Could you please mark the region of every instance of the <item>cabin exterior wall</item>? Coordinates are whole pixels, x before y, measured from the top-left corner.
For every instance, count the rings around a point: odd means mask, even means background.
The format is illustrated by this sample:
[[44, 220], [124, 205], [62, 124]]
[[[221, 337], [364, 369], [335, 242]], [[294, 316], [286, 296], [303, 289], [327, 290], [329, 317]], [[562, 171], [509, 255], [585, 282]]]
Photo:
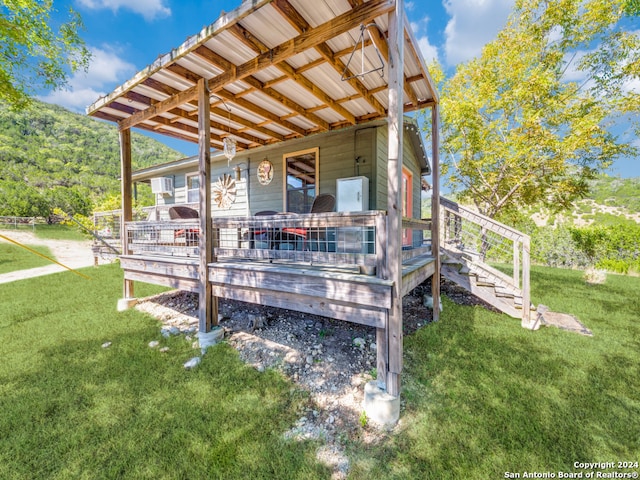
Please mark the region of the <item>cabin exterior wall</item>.
[[[229, 164], [225, 157], [212, 158], [211, 175], [213, 185], [226, 174], [236, 181], [236, 167], [240, 168], [241, 180], [235, 182], [236, 186], [235, 200], [228, 209], [222, 209], [212, 201], [212, 212], [214, 217], [245, 216], [268, 210], [279, 212], [286, 210], [285, 195], [284, 155], [318, 147], [318, 190], [315, 194], [326, 193], [336, 195], [336, 180], [356, 176], [365, 176], [369, 178], [369, 210], [387, 210], [387, 125], [364, 126], [305, 137], [246, 152], [240, 152]], [[172, 195], [157, 195], [157, 205], [187, 204], [187, 177], [197, 173], [197, 165], [180, 166], [164, 176], [173, 178], [174, 190]], [[412, 217], [420, 219], [421, 183], [421, 168], [410, 142], [404, 141], [404, 165], [412, 174], [413, 186]], [[258, 166], [265, 158], [273, 164], [273, 180], [267, 185], [260, 185], [257, 174]]]

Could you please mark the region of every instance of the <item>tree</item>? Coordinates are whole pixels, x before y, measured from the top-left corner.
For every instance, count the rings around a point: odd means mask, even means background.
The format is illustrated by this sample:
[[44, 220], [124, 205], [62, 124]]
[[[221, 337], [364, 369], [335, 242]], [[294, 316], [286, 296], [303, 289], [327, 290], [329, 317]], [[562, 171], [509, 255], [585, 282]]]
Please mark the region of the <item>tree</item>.
[[[620, 28], [620, 22], [635, 0], [517, 0], [514, 10], [507, 24], [494, 41], [485, 46], [481, 56], [459, 66], [452, 78], [446, 79], [437, 65], [433, 70], [434, 78], [440, 83], [442, 128], [443, 174], [454, 191], [464, 199], [472, 201], [482, 213], [491, 217], [530, 205], [539, 204], [557, 208], [567, 207], [571, 201], [588, 193], [588, 181], [609, 166], [616, 157], [635, 154], [637, 149], [613, 135], [608, 128], [622, 114], [640, 114], [639, 93], [625, 88], [630, 80], [639, 79], [638, 63], [640, 44], [637, 34]], [[610, 52], [622, 46], [613, 57]]]
[[35, 87], [50, 89], [60, 88], [67, 83], [69, 74], [88, 67], [90, 55], [78, 33], [83, 26], [79, 14], [73, 10], [69, 9], [69, 18], [67, 22], [52, 28], [50, 15], [53, 10], [53, 0], [0, 0], [0, 99], [15, 108], [24, 108], [29, 102], [29, 98], [35, 91]]
[[35, 188], [20, 182], [0, 180], [0, 216], [43, 217], [47, 217], [50, 211], [46, 200], [42, 194]]

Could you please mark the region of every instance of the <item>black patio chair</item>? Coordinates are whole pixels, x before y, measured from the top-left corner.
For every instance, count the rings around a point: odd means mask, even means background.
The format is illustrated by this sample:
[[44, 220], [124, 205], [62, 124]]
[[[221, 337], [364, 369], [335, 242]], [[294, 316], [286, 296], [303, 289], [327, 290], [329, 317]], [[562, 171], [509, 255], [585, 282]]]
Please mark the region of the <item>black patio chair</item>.
[[[326, 228], [316, 228], [310, 229], [304, 228], [288, 227], [282, 229], [278, 243], [281, 249], [286, 245], [291, 245], [294, 250], [327, 250], [321, 246], [326, 246]], [[332, 212], [335, 207], [336, 200], [334, 195], [328, 193], [324, 193], [318, 195], [314, 200], [310, 212], [311, 214]]]
[[[274, 232], [272, 228], [260, 226], [259, 227], [251, 228], [249, 232], [250, 248], [263, 249], [268, 249], [272, 248], [274, 237]], [[268, 210], [255, 213], [254, 216], [266, 216], [275, 215], [279, 212]]]
[[[171, 220], [199, 219], [199, 215], [198, 211], [189, 207], [177, 205], [170, 208], [168, 212]], [[200, 233], [200, 228], [184, 228], [174, 230], [174, 241], [184, 237], [186, 245], [191, 246], [198, 244], [198, 237]]]

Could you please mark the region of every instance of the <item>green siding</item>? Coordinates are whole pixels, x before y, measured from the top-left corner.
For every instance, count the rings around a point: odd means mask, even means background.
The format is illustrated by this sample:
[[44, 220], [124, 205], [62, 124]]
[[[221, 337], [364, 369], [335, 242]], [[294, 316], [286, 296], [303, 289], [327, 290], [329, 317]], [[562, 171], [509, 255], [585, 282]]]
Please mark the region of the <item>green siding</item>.
[[[386, 125], [356, 127], [315, 135], [263, 147], [257, 151], [239, 152], [229, 166], [226, 159], [218, 156], [212, 164], [211, 177], [213, 182], [226, 173], [235, 178], [235, 167], [240, 166], [242, 179], [237, 185], [237, 193], [236, 200], [230, 209], [223, 211], [212, 205], [214, 216], [244, 215], [251, 214], [266, 210], [283, 211], [283, 174], [284, 166], [283, 155], [314, 148], [319, 148], [319, 189], [317, 193], [327, 193], [336, 194], [336, 179], [358, 176], [365, 176], [369, 178], [370, 192], [369, 191], [370, 209], [387, 210], [387, 142], [388, 130]], [[413, 174], [413, 217], [420, 217], [420, 167], [410, 143], [405, 136], [404, 163]], [[186, 203], [186, 190], [185, 179], [188, 174], [195, 173], [198, 169], [193, 167], [182, 168], [173, 172], [174, 182], [174, 196], [158, 197], [158, 204]], [[273, 165], [274, 173], [272, 182], [268, 185], [260, 185], [257, 176], [257, 169], [260, 162], [265, 159], [270, 160]]]
[[[290, 153], [319, 147], [319, 189], [317, 193], [325, 193], [336, 194], [336, 179], [360, 175], [369, 177], [371, 183], [374, 164], [372, 144], [375, 137], [375, 129], [366, 127], [361, 129], [350, 129], [322, 135], [316, 135], [297, 140], [275, 145], [271, 148], [261, 150], [259, 155], [249, 152], [247, 156], [240, 156], [232, 162], [232, 166], [243, 163], [247, 164], [247, 158], [250, 158], [250, 190], [251, 194], [250, 209], [252, 214], [264, 210], [282, 211], [284, 207], [283, 197], [284, 171], [284, 163], [283, 156]], [[257, 178], [257, 168], [260, 162], [266, 158], [271, 161], [274, 167], [274, 176], [272, 182], [266, 186], [260, 185]]]
[[[377, 166], [376, 171], [376, 182], [377, 188], [376, 209], [387, 211], [387, 188], [388, 130], [386, 126], [382, 126], [377, 128], [376, 149]], [[413, 181], [412, 218], [420, 218], [421, 188], [421, 168], [418, 160], [405, 132], [403, 150], [403, 166], [411, 172]]]

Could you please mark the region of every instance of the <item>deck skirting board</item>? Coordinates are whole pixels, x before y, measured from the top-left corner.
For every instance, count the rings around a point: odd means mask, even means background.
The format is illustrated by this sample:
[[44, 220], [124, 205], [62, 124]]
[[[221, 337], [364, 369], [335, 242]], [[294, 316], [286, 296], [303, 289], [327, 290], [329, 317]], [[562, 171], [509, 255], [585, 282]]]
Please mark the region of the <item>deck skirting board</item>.
[[179, 279], [189, 279], [198, 280], [198, 265], [193, 260], [188, 262], [183, 259], [180, 260], [160, 257], [156, 258], [147, 257], [141, 258], [120, 256], [121, 267], [126, 271], [142, 272], [148, 274], [158, 274], [162, 276], [175, 277]]
[[[353, 273], [350, 269], [324, 266], [287, 265], [266, 262], [229, 261], [209, 263], [208, 279], [212, 287], [212, 296], [314, 314], [383, 329], [387, 328], [387, 311], [391, 308], [393, 282], [375, 277]], [[121, 256], [121, 263], [125, 279], [155, 284], [197, 293], [199, 289], [198, 265], [191, 259], [169, 257], [137, 256]], [[419, 255], [403, 264], [402, 296], [406, 295], [415, 287], [434, 274], [435, 266], [433, 258]]]
[[214, 284], [212, 286], [212, 295], [235, 300], [313, 314], [378, 328], [386, 328], [386, 309], [346, 303], [315, 296], [296, 294], [280, 291], [225, 285]]
[[233, 264], [218, 264], [214, 263], [209, 265], [209, 281], [214, 285], [244, 288], [248, 287], [256, 290], [283, 291], [293, 295], [298, 295], [310, 298], [315, 297], [330, 302], [339, 302], [349, 305], [386, 309], [391, 307], [391, 284], [372, 277], [353, 274], [330, 274], [309, 269], [296, 271], [290, 268], [275, 268], [271, 266], [265, 269], [252, 264], [250, 268], [239, 268]]
[[157, 273], [149, 273], [125, 270], [124, 277], [127, 280], [139, 281], [152, 284], [170, 287], [181, 290], [198, 293], [198, 281], [193, 279], [178, 278], [173, 276], [162, 275]]

